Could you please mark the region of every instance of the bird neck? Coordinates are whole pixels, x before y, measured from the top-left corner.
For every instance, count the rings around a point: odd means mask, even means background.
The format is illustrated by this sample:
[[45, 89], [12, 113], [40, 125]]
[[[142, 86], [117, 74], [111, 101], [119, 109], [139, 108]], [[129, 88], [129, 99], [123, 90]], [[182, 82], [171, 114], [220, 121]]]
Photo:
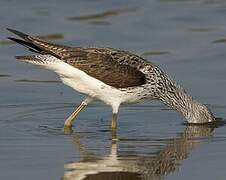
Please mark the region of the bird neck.
[[194, 112], [194, 108], [193, 108], [196, 101], [193, 100], [192, 97], [187, 94], [186, 93], [183, 88], [182, 88], [173, 81], [171, 80], [169, 80], [165, 85], [164, 92], [161, 93], [160, 98], [164, 103], [165, 104], [171, 107], [179, 112], [189, 121], [189, 120], [191, 116]]

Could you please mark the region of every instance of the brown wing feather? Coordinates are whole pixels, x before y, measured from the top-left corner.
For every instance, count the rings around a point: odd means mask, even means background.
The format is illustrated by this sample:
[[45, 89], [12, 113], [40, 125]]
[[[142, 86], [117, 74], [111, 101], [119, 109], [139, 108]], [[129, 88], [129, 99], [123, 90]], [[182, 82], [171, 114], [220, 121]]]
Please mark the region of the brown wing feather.
[[109, 48], [72, 48], [71, 47], [54, 44], [32, 36], [26, 34], [12, 29], [7, 29], [25, 40], [21, 43], [26, 46], [31, 47], [43, 52], [43, 53], [50, 54], [81, 70], [93, 77], [111, 86], [118, 88], [123, 88], [137, 86], [144, 84], [146, 81], [145, 76], [139, 69], [147, 62], [138, 56], [133, 55], [125, 51], [118, 50]]
[[33, 51], [33, 50], [37, 52], [38, 53], [47, 53], [53, 55], [59, 58], [61, 57], [62, 53], [62, 52], [66, 51], [71, 47], [56, 44], [48, 42], [36, 37], [34, 37], [19, 31], [13, 29], [7, 28], [7, 30], [8, 30], [23, 39], [23, 40], [15, 38], [13, 38], [9, 37], [9, 39], [14, 41], [28, 48]]
[[111, 86], [118, 88], [123, 88], [142, 85], [146, 82], [145, 75], [136, 68], [135, 66], [133, 67], [127, 64], [123, 61], [125, 63], [121, 63], [110, 54], [107, 52], [101, 52], [97, 50], [99, 49], [90, 49], [74, 48], [69, 51], [65, 51], [65, 57], [63, 54], [62, 60], [71, 65], [85, 72], [89, 75]]
[[62, 45], [54, 44], [55, 43], [50, 43], [39, 38], [33, 37], [32, 36], [28, 36], [29, 41], [38, 47], [46, 52], [47, 52], [59, 58], [62, 56], [64, 52], [70, 49], [70, 47]]
[[[137, 86], [144, 84], [146, 82], [145, 75], [137, 69], [136, 64], [139, 58], [134, 58], [138, 56], [133, 56], [126, 53], [124, 51], [110, 51], [110, 49], [102, 49], [92, 48], [88, 49], [80, 48], [74, 48], [63, 46], [58, 45], [46, 42], [37, 38], [29, 37], [35, 45], [47, 52], [61, 59], [67, 63], [83, 71], [89, 75], [111, 86], [118, 88], [123, 88]], [[115, 52], [111, 54], [110, 52]]]
[[123, 51], [115, 50], [108, 48], [74, 48], [58, 45], [51, 43], [49, 43], [41, 39], [29, 36], [29, 39], [37, 46], [45, 51], [50, 53], [61, 59], [67, 63], [83, 71], [89, 75], [111, 86], [118, 88], [124, 88], [142, 85], [146, 82], [145, 75], [137, 69], [137, 63], [145, 61], [137, 56], [129, 54], [128, 52]]

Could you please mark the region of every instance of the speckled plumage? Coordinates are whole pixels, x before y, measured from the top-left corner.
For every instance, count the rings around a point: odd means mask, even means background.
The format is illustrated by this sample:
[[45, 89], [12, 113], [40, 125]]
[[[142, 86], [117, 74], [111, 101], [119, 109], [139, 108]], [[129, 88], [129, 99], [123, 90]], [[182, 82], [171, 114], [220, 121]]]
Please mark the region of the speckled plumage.
[[[188, 122], [195, 123], [203, 123], [210, 122], [214, 120], [212, 113], [203, 105], [193, 100], [192, 97], [187, 95], [183, 89], [179, 86], [165, 73], [157, 66], [152, 63], [147, 61], [141, 57], [126, 51], [110, 48], [89, 48], [71, 47], [53, 44], [11, 29], [10, 31], [22, 37], [24, 40], [9, 38], [27, 47], [32, 51], [37, 52], [42, 55], [26, 56], [20, 56], [16, 58], [36, 64], [43, 65], [59, 74], [63, 82], [80, 92], [86, 94], [91, 98], [100, 100], [113, 107], [113, 113], [117, 113], [121, 103], [131, 103], [138, 102], [145, 99], [157, 99], [180, 112], [186, 118]], [[76, 70], [76, 78], [74, 77], [69, 78], [70, 73], [63, 72], [63, 70], [59, 68], [65, 66], [64, 72], [68, 68], [72, 71]], [[91, 84], [94, 83], [94, 86], [81, 82], [84, 78], [89, 78]], [[57, 66], [53, 69], [53, 62], [57, 62], [62, 66]], [[98, 90], [94, 87], [96, 82], [97, 84]], [[108, 91], [110, 94], [105, 95]], [[70, 81], [74, 78], [74, 82]], [[77, 85], [75, 81], [78, 81]]]

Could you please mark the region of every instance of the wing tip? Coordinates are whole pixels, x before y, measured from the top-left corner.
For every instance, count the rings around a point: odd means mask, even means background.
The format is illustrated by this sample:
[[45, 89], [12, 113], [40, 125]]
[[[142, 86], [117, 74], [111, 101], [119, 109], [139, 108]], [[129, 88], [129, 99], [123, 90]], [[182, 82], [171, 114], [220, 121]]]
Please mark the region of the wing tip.
[[6, 38], [12, 41], [17, 42], [18, 39], [12, 37], [8, 37]]
[[34, 57], [36, 56], [15, 56], [15, 59], [23, 61], [34, 60]]
[[15, 59], [20, 60], [26, 60], [24, 59], [28, 56], [15, 56]]
[[29, 35], [28, 35], [24, 33], [10, 28], [6, 28], [8, 31], [14, 34], [15, 34], [20, 37], [24, 39], [28, 39]]

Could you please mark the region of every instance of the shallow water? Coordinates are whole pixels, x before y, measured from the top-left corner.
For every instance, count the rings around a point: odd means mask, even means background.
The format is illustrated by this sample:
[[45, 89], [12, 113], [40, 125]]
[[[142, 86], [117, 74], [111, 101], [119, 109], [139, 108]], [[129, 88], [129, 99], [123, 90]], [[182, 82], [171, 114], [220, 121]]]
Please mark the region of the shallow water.
[[110, 121], [111, 109], [103, 104], [97, 103], [91, 104], [85, 111], [81, 113], [74, 125], [74, 132], [70, 135], [65, 135], [62, 129], [64, 120], [81, 100], [83, 96], [60, 83], [58, 77], [53, 73], [35, 66], [15, 61], [14, 56], [28, 54], [27, 50], [9, 41], [5, 38], [12, 35], [4, 29], [10, 27], [37, 35], [58, 43], [77, 46], [107, 46], [129, 50], [146, 58], [159, 65], [184, 87], [195, 98], [201, 102], [208, 105], [216, 116], [225, 119], [226, 115], [226, 97], [225, 93], [226, 85], [226, 26], [225, 22], [226, 14], [226, 2], [222, 0], [177, 0], [111, 1], [98, 0], [86, 1], [82, 0], [57, 2], [40, 0], [36, 3], [26, 0], [19, 1], [13, 0], [9, 1], [1, 0], [0, 8], [0, 109], [0, 179], [8, 180], [15, 179], [83, 179], [87, 180], [122, 179], [128, 180], [139, 179], [206, 179], [225, 179], [226, 175], [225, 167], [226, 161], [226, 126], [213, 127], [207, 126], [187, 126], [183, 123], [183, 118], [176, 112], [171, 110], [159, 102], [147, 102], [136, 105], [124, 106], [120, 109], [119, 122], [119, 128], [117, 134], [118, 141], [111, 142]]

